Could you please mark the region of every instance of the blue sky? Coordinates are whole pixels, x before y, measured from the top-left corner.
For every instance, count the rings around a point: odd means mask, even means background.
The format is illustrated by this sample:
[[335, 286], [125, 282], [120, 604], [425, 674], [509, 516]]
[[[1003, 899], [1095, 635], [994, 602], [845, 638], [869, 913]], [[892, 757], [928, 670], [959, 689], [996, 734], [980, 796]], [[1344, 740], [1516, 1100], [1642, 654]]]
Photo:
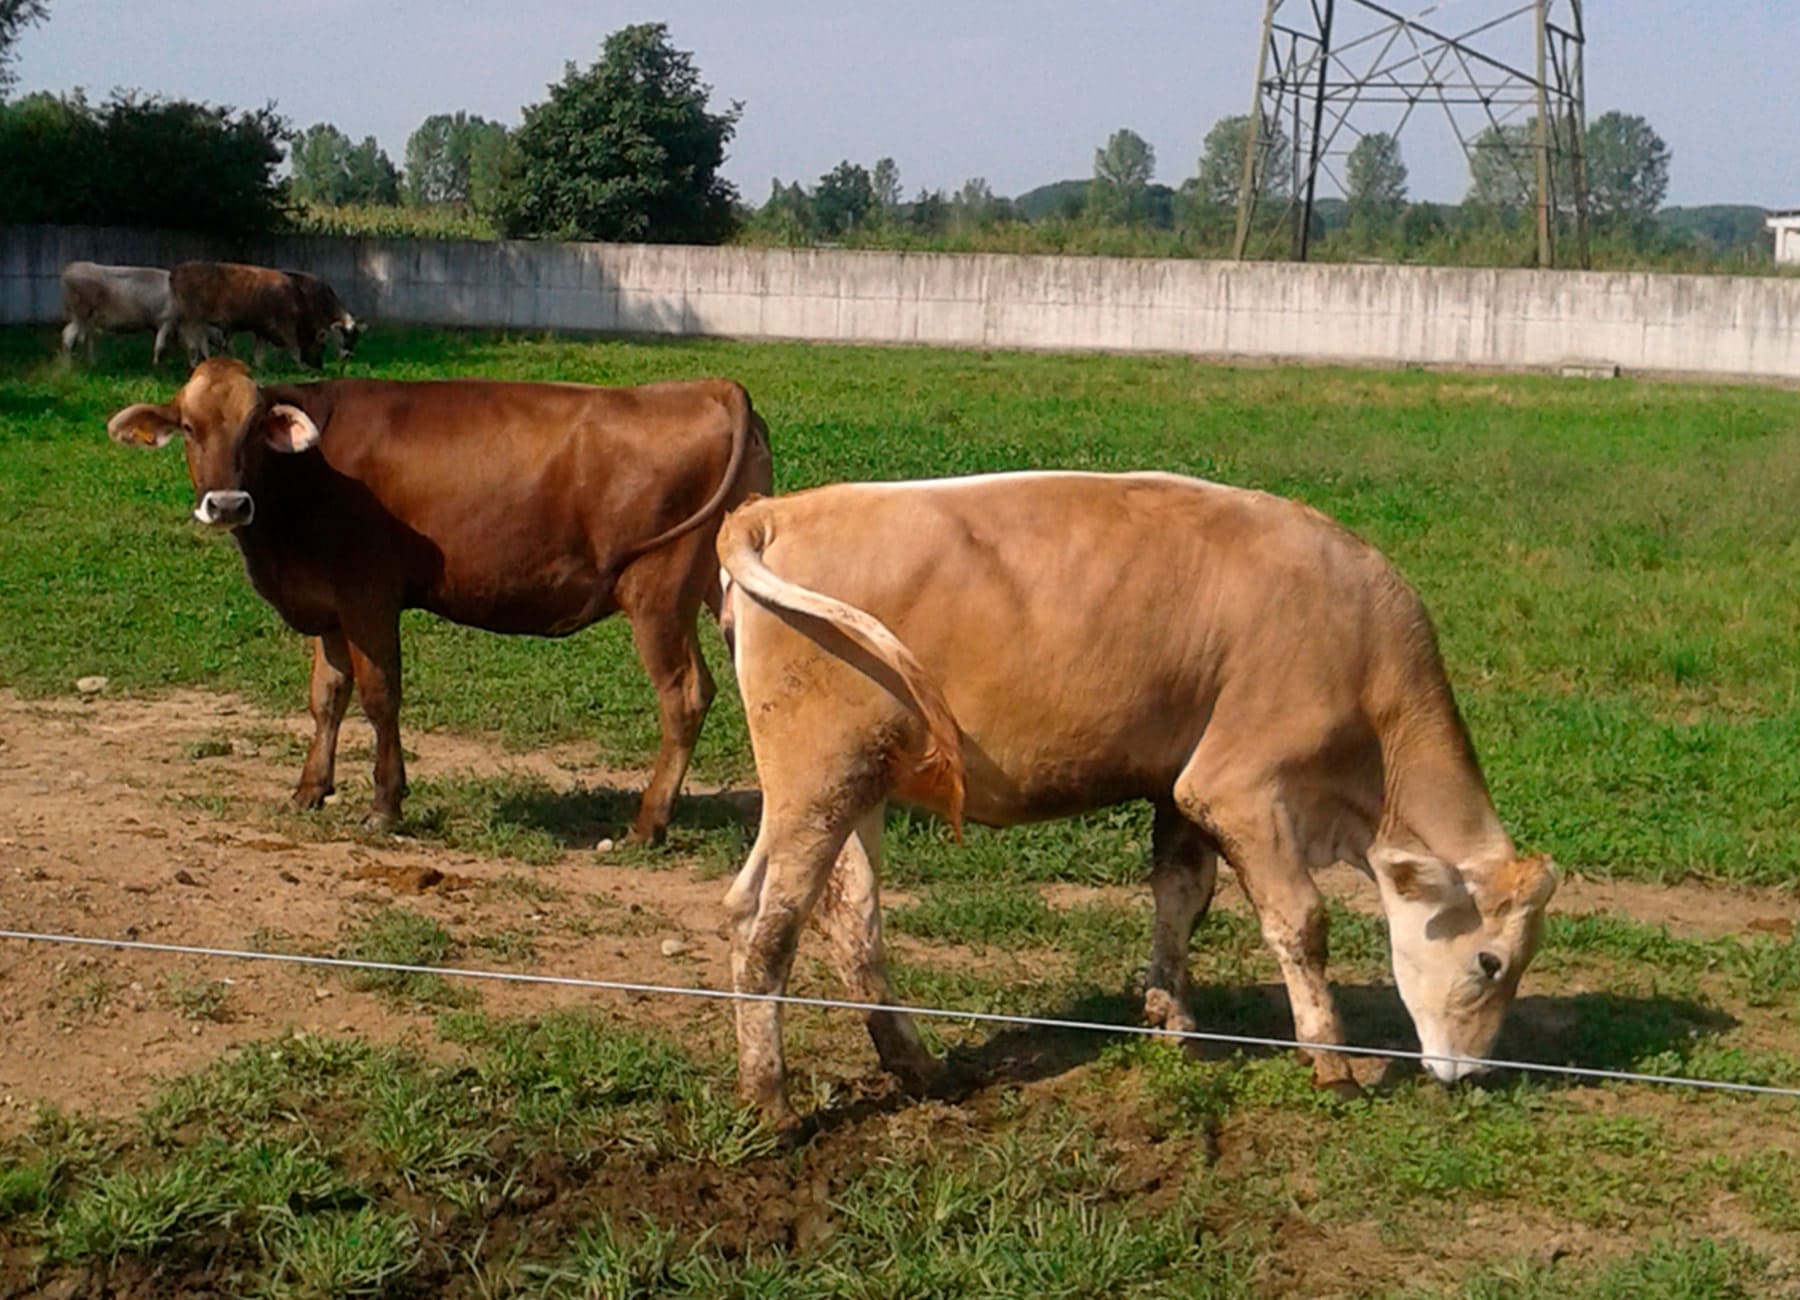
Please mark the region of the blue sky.
[[[811, 182], [841, 159], [896, 158], [908, 195], [922, 185], [949, 189], [978, 174], [1004, 195], [1055, 179], [1091, 175], [1094, 149], [1117, 127], [1133, 128], [1157, 149], [1158, 179], [1174, 184], [1192, 173], [1208, 126], [1248, 107], [1262, 0], [1004, 0], [870, 4], [865, 0], [662, 0], [653, 6], [601, 0], [310, 0], [302, 4], [228, 0], [51, 0], [50, 23], [23, 36], [16, 65], [22, 90], [133, 87], [243, 106], [272, 100], [297, 126], [328, 119], [357, 138], [374, 133], [398, 162], [408, 133], [428, 113], [463, 108], [515, 123], [520, 104], [540, 99], [568, 61], [592, 62], [606, 33], [632, 21], [665, 21], [715, 89], [715, 102], [746, 101], [727, 172], [750, 200], [762, 201], [774, 176]], [[1617, 107], [1645, 115], [1673, 148], [1671, 203], [1738, 202], [1800, 208], [1800, 97], [1792, 64], [1800, 51], [1800, 0], [1588, 0], [1589, 116]], [[1457, 199], [1466, 185], [1465, 168], [1440, 115], [1418, 117], [1401, 139], [1416, 198]], [[1436, 0], [1446, 27], [1514, 6], [1491, 0]], [[1392, 0], [1416, 14], [1428, 0]]]

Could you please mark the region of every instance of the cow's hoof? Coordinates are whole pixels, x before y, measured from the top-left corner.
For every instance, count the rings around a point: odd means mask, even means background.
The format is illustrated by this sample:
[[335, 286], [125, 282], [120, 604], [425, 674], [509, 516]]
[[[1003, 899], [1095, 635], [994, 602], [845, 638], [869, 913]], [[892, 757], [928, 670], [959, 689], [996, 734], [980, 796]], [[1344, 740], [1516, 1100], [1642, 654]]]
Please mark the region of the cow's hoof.
[[1359, 1083], [1352, 1077], [1325, 1079], [1314, 1076], [1314, 1088], [1331, 1094], [1338, 1099], [1346, 1101], [1357, 1099], [1362, 1096], [1364, 1091]]
[[363, 828], [368, 831], [379, 833], [391, 833], [398, 827], [400, 820], [399, 812], [379, 809], [370, 812], [363, 822]]
[[666, 837], [666, 826], [659, 825], [651, 827], [634, 826], [622, 842], [628, 846], [659, 848], [664, 842]]
[[1185, 1007], [1165, 989], [1150, 989], [1145, 993], [1144, 1010], [1145, 1021], [1150, 1027], [1172, 1034], [1184, 1034], [1193, 1032], [1196, 1027]]
[[320, 809], [329, 797], [335, 793], [335, 786], [329, 782], [318, 785], [300, 785], [290, 799], [292, 806], [303, 811], [310, 811]]
[[761, 1126], [774, 1136], [783, 1148], [792, 1148], [800, 1143], [806, 1130], [801, 1120], [784, 1098], [777, 1102], [759, 1104], [746, 1102], [756, 1111]]
[[884, 1068], [895, 1078], [903, 1092], [913, 1098], [941, 1098], [947, 1095], [950, 1081], [949, 1074], [942, 1062], [928, 1056], [917, 1060], [884, 1062]]

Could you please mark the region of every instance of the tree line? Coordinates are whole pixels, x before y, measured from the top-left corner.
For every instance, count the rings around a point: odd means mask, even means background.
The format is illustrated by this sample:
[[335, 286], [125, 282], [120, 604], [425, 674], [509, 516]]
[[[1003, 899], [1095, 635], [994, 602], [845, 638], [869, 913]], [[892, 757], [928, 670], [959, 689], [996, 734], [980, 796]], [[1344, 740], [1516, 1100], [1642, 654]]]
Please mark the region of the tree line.
[[[912, 202], [901, 202], [898, 166], [886, 157], [869, 169], [846, 159], [808, 188], [776, 179], [764, 204], [746, 216], [748, 235], [772, 242], [801, 243], [838, 239], [867, 244], [911, 237], [999, 232], [1009, 224], [1059, 230], [1068, 239], [1084, 228], [1102, 240], [1106, 232], [1141, 232], [1151, 244], [1159, 233], [1197, 250], [1223, 251], [1234, 238], [1250, 123], [1247, 116], [1228, 116], [1208, 130], [1191, 176], [1176, 187], [1157, 183], [1155, 148], [1135, 131], [1120, 128], [1095, 149], [1091, 178], [1049, 184], [1011, 200], [994, 196], [984, 178], [973, 178], [954, 192], [920, 190]], [[1411, 201], [1407, 170], [1397, 138], [1382, 132], [1362, 134], [1342, 157], [1332, 159], [1346, 194], [1316, 203], [1314, 238], [1328, 238], [1340, 253], [1404, 255], [1461, 234], [1523, 230], [1535, 207], [1534, 121], [1484, 132], [1472, 145], [1469, 193], [1459, 206]], [[1595, 119], [1584, 139], [1591, 225], [1600, 237], [1646, 247], [1665, 237], [1658, 220], [1668, 188], [1670, 149], [1644, 118], [1613, 110]], [[1295, 172], [1292, 146], [1278, 126], [1261, 141], [1256, 209], [1264, 236], [1288, 215]], [[1574, 179], [1566, 164], [1556, 177], [1559, 195], [1572, 195]]]
[[[569, 65], [543, 101], [523, 107], [517, 128], [458, 110], [433, 114], [412, 133], [397, 164], [372, 136], [356, 141], [327, 121], [295, 131], [270, 106], [244, 112], [129, 92], [92, 105], [79, 92], [0, 102], [0, 170], [15, 182], [0, 189], [0, 220], [153, 225], [237, 234], [277, 228], [660, 242], [834, 243], [1047, 252], [1219, 255], [1232, 244], [1250, 122], [1244, 115], [1221, 118], [1207, 132], [1190, 176], [1173, 186], [1156, 182], [1155, 148], [1134, 130], [1116, 130], [1095, 149], [1091, 175], [1006, 198], [977, 176], [953, 190], [922, 188], [906, 199], [896, 160], [842, 161], [810, 185], [776, 178], [761, 205], [746, 203], [719, 173], [744, 108], [739, 102], [715, 106], [691, 54], [675, 48], [664, 24], [646, 22], [610, 34], [591, 66]], [[1535, 198], [1534, 121], [1492, 128], [1472, 143], [1468, 194], [1458, 205], [1414, 201], [1399, 141], [1382, 132], [1361, 135], [1336, 165], [1346, 194], [1315, 205], [1314, 255], [1492, 263], [1526, 253]], [[1752, 209], [1724, 209], [1671, 221], [1665, 212], [1671, 151], [1645, 118], [1613, 110], [1589, 123], [1584, 140], [1592, 227], [1611, 260], [1753, 242], [1761, 233]], [[1290, 207], [1295, 161], [1290, 143], [1277, 126], [1261, 142], [1257, 201], [1259, 246], [1270, 248]], [[47, 16], [49, 0], [0, 0], [0, 95], [8, 88], [10, 48], [20, 29]], [[1575, 178], [1564, 168], [1556, 177], [1559, 195], [1572, 195]], [[145, 198], [180, 193], [178, 205]]]
[[[398, 166], [371, 135], [358, 142], [328, 121], [295, 130], [271, 105], [245, 111], [131, 91], [91, 104], [81, 91], [0, 100], [0, 221], [148, 226], [223, 234], [251, 234], [309, 222], [309, 211], [360, 206], [467, 214], [477, 229], [519, 237], [719, 243], [733, 234], [739, 219], [736, 190], [718, 174], [742, 107], [736, 103], [716, 112], [690, 55], [673, 47], [663, 24], [630, 26], [607, 37], [597, 61], [583, 70], [571, 64], [543, 102], [523, 107], [517, 129], [460, 111], [431, 115], [410, 135]], [[22, 29], [49, 16], [49, 0], [0, 0], [0, 96], [12, 88], [11, 53]]]

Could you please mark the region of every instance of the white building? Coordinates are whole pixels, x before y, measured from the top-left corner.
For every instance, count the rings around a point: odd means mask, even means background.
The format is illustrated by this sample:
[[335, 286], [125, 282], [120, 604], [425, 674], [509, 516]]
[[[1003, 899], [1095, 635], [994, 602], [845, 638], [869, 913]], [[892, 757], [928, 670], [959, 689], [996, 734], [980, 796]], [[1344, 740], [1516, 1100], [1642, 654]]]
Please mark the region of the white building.
[[1774, 235], [1774, 256], [1777, 263], [1800, 264], [1800, 210], [1770, 212], [1765, 222]]

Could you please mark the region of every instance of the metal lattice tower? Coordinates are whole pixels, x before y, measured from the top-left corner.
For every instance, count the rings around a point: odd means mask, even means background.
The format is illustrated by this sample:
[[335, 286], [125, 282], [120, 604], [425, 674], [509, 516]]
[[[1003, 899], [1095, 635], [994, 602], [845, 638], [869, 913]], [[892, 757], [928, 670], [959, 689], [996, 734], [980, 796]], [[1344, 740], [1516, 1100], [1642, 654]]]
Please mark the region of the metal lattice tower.
[[[1269, 255], [1285, 232], [1293, 258], [1307, 257], [1314, 204], [1321, 178], [1345, 191], [1342, 163], [1359, 138], [1377, 129], [1397, 137], [1418, 116], [1444, 117], [1473, 168], [1478, 153], [1498, 154], [1485, 163], [1515, 168], [1520, 191], [1535, 196], [1538, 265], [1556, 265], [1559, 234], [1573, 237], [1575, 262], [1587, 263], [1583, 0], [1439, 0], [1410, 17], [1374, 0], [1267, 0], [1253, 106], [1242, 168], [1234, 256]], [[1275, 143], [1284, 138], [1290, 147], [1291, 174], [1282, 220], [1257, 230], [1256, 209], [1267, 190]]]

